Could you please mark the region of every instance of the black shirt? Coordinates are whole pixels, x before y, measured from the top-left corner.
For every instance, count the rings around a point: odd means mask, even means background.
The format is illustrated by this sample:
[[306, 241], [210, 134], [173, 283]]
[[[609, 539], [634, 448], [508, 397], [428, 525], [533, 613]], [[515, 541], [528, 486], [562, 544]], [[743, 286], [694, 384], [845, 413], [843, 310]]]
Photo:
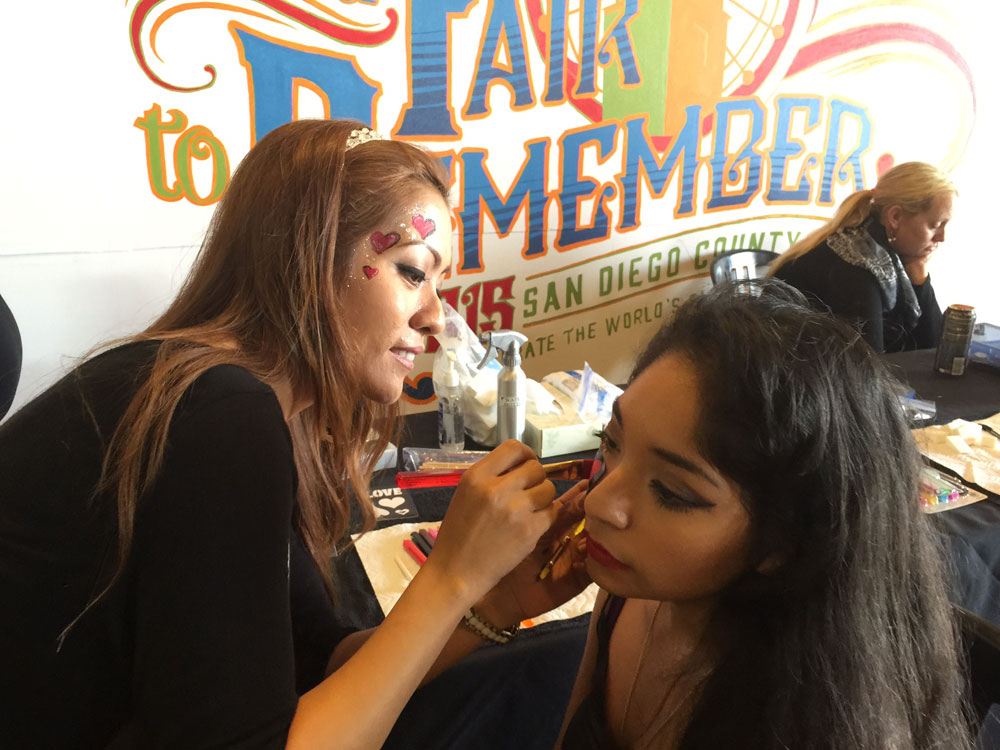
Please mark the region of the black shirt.
[[624, 598], [610, 594], [597, 618], [596, 633], [598, 646], [590, 689], [579, 705], [567, 726], [561, 745], [561, 750], [618, 750], [608, 724], [605, 703], [606, 684], [608, 673], [611, 636], [625, 602]]
[[[825, 242], [779, 267], [773, 276], [796, 287], [821, 308], [826, 309], [856, 327], [875, 350], [888, 353], [937, 347], [940, 336], [942, 315], [929, 277], [923, 284], [915, 285], [905, 276], [899, 283], [911, 284], [921, 309], [921, 315], [912, 328], [905, 324], [902, 291], [897, 296], [896, 305], [890, 310], [884, 309], [881, 290], [872, 272], [841, 259]], [[881, 223], [871, 222], [868, 230], [875, 241], [892, 252]]]
[[142, 342], [114, 349], [86, 362], [17, 413], [0, 428], [0, 700], [0, 747], [168, 747], [189, 749], [207, 747], [283, 748], [299, 694], [320, 680], [326, 660], [340, 636], [318, 572], [292, 527], [297, 479], [290, 436], [274, 391], [241, 368], [227, 365], [205, 371], [184, 394], [171, 421], [162, 470], [137, 510], [130, 556], [123, 573], [108, 593], [79, 619], [60, 644], [60, 633], [103, 587], [115, 565], [117, 526], [115, 498], [94, 494], [104, 450], [119, 419], [151, 367], [159, 343]]

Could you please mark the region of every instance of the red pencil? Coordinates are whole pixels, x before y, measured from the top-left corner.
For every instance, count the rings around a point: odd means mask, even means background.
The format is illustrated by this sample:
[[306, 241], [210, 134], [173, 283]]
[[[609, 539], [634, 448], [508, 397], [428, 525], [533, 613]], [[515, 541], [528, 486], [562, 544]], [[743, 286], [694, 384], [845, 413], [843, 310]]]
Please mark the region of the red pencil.
[[420, 566], [426, 561], [426, 557], [416, 546], [410, 539], [403, 539], [403, 547]]

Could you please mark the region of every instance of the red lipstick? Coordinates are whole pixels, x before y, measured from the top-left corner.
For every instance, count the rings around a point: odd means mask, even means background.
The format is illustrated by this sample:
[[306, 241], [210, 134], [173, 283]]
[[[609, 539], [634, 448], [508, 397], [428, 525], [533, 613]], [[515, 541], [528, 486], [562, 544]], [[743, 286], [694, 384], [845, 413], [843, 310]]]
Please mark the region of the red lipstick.
[[587, 536], [587, 550], [588, 556], [596, 562], [606, 567], [617, 570], [627, 570], [629, 566], [617, 559], [601, 545], [594, 541], [592, 537]]

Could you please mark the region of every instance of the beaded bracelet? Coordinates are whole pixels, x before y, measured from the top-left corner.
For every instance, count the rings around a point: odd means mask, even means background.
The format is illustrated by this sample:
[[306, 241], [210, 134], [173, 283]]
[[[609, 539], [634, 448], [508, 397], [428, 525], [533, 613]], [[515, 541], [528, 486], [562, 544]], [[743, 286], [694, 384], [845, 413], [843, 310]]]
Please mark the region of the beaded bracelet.
[[471, 606], [461, 621], [462, 626], [484, 639], [500, 644], [504, 644], [508, 642], [516, 635], [520, 628], [520, 623], [508, 628], [500, 628], [481, 617]]

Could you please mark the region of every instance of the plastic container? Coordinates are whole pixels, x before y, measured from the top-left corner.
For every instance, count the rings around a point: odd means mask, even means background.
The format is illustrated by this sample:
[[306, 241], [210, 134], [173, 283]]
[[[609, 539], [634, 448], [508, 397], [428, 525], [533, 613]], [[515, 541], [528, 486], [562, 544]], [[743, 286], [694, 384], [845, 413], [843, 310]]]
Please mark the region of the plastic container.
[[450, 451], [462, 451], [465, 443], [464, 408], [463, 403], [463, 390], [456, 364], [457, 360], [455, 352], [450, 349], [445, 352], [447, 363], [444, 373], [438, 378], [434, 378], [434, 387], [438, 402], [438, 427], [439, 445], [442, 449]]

